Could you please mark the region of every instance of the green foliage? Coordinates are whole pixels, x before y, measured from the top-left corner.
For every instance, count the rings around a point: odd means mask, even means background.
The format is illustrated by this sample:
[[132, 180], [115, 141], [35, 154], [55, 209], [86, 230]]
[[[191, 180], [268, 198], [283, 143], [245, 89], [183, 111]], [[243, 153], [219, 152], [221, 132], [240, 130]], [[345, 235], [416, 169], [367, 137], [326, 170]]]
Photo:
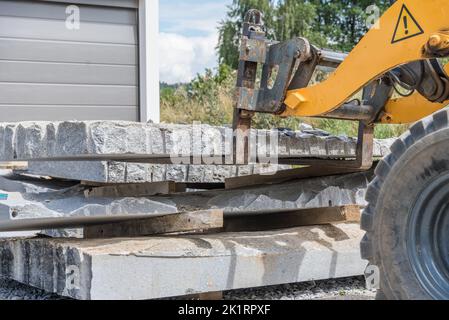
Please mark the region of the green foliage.
[[225, 64], [232, 67], [233, 69], [237, 69], [239, 52], [238, 51], [241, 31], [245, 15], [251, 9], [258, 9], [264, 13], [264, 20], [268, 27], [273, 25], [274, 9], [273, 0], [233, 0], [233, 4], [228, 7], [229, 8], [226, 19], [220, 23], [219, 32], [219, 40], [217, 49], [218, 51], [220, 64]]
[[[308, 119], [304, 120], [315, 127], [328, 132], [332, 134], [337, 136], [342, 135], [353, 137], [357, 137], [358, 131], [358, 123], [353, 121], [348, 121], [328, 119]], [[375, 129], [375, 137], [379, 139], [385, 139], [394, 137], [398, 137], [408, 130], [408, 125], [377, 125]]]
[[[221, 126], [225, 125], [230, 126], [232, 122], [233, 104], [233, 96], [235, 88], [236, 76], [236, 72], [226, 65], [222, 65], [215, 71], [207, 69], [204, 75], [199, 75], [189, 84], [174, 86], [163, 86], [161, 89], [161, 101], [162, 121], [168, 123], [191, 124], [196, 121], [206, 124]], [[283, 118], [266, 114], [256, 114], [253, 122], [254, 128], [285, 128], [297, 130], [301, 123], [306, 123], [335, 135], [357, 136], [357, 122], [332, 120], [328, 119], [319, 119]], [[403, 133], [409, 127], [405, 126], [380, 125], [376, 127], [376, 137], [381, 138], [386, 138], [395, 137]]]
[[269, 37], [280, 41], [290, 39], [294, 37], [305, 37], [318, 46], [343, 51], [350, 51], [366, 32], [366, 20], [371, 13], [367, 8], [373, 5], [378, 6], [381, 12], [388, 8], [390, 0], [281, 0], [277, 1], [269, 0], [234, 0], [228, 11], [227, 18], [221, 22], [219, 29], [220, 38], [217, 48], [220, 62], [229, 65], [236, 70], [238, 62], [238, 48], [242, 24], [245, 14], [250, 9], [260, 9], [265, 15], [265, 23], [269, 29]]
[[316, 28], [316, 18], [319, 10], [316, 5], [306, 0], [286, 0], [279, 2], [275, 12], [276, 18], [275, 17], [276, 22], [275, 29], [278, 40], [282, 40], [291, 39], [299, 36], [307, 38], [311, 42], [319, 46], [327, 46], [326, 38]]
[[409, 129], [409, 125], [377, 125], [375, 129], [375, 137], [379, 139], [386, 139], [388, 138], [399, 137]]
[[367, 32], [366, 21], [371, 12], [366, 12], [369, 6], [375, 5], [380, 9], [381, 13], [389, 7], [389, 0], [341, 0], [337, 1], [327, 0], [312, 0], [309, 2], [313, 3], [318, 10], [316, 15], [314, 29], [326, 38], [327, 43], [327, 47], [343, 51], [351, 51], [361, 38]]
[[185, 124], [191, 124], [195, 121], [199, 121], [206, 124], [215, 125], [224, 125], [232, 122], [232, 115], [233, 111], [232, 100], [235, 83], [235, 72], [227, 66], [223, 65], [215, 73], [211, 70], [207, 70], [203, 75], [198, 75], [191, 83], [187, 84], [181, 85], [175, 89], [167, 90], [162, 90], [161, 99], [161, 117], [163, 122]]
[[[350, 51], [366, 31], [365, 23], [368, 14], [365, 9], [371, 5], [376, 4], [381, 10], [385, 10], [389, 5], [389, 0], [341, 0], [337, 1], [327, 0], [233, 0], [225, 20], [221, 22], [219, 30], [219, 42], [217, 47], [220, 63], [218, 70], [208, 70], [202, 75], [198, 75], [191, 83], [175, 86], [161, 85], [161, 95], [162, 121], [170, 123], [190, 124], [196, 121], [212, 125], [230, 125], [232, 121], [233, 107], [233, 101], [236, 79], [236, 70], [238, 66], [238, 51], [241, 29], [245, 14], [250, 9], [259, 9], [264, 13], [266, 25], [270, 28], [268, 32], [270, 39], [284, 40], [299, 36], [306, 37], [316, 45], [343, 51]], [[357, 136], [358, 125], [356, 122], [321, 119], [282, 118], [270, 115], [256, 114], [253, 123], [255, 128], [287, 128], [297, 130], [300, 123], [306, 123], [335, 135]], [[407, 126], [378, 125], [375, 134], [377, 138], [388, 138], [398, 136], [407, 130]], [[327, 75], [322, 72], [317, 72], [312, 83], [324, 80]]]

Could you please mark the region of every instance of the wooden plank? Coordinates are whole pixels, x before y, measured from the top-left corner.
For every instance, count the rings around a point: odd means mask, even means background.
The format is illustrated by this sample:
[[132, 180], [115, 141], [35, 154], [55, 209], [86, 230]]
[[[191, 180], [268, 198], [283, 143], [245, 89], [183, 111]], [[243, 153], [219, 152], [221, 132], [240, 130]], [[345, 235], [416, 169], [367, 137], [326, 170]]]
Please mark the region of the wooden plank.
[[198, 295], [198, 300], [207, 301], [219, 301], [223, 300], [223, 292], [219, 291], [220, 292], [216, 292], [202, 293]]
[[[154, 182], [152, 183], [146, 183], [124, 184], [115, 184], [99, 186], [89, 189], [84, 192], [86, 198], [99, 197], [138, 197], [160, 195], [167, 195], [180, 192], [186, 192], [186, 185], [173, 182]], [[86, 184], [86, 181], [81, 184]]]
[[84, 239], [91, 239], [133, 237], [141, 237], [153, 235], [169, 234], [173, 233], [196, 232], [220, 229], [223, 227], [223, 210], [209, 210], [205, 211], [191, 212], [170, 215], [159, 217], [154, 217], [117, 223], [113, 223], [102, 225], [84, 227]]
[[226, 189], [236, 189], [253, 186], [271, 184], [277, 184], [299, 179], [337, 175], [347, 174], [359, 172], [361, 170], [351, 169], [335, 168], [329, 167], [325, 168], [321, 167], [305, 167], [303, 168], [299, 168], [280, 171], [272, 175], [267, 174], [261, 175], [261, 174], [229, 178], [225, 180], [225, 185]]
[[0, 169], [19, 170], [26, 170], [28, 167], [28, 162], [0, 162]]
[[219, 292], [214, 292], [204, 293], [189, 295], [178, 297], [177, 296], [175, 300], [181, 300], [188, 301], [186, 300], [199, 301], [219, 301], [223, 300], [223, 292], [221, 291], [217, 291]]
[[224, 232], [239, 232], [262, 231], [289, 228], [305, 226], [322, 225], [334, 223], [349, 222], [360, 222], [361, 207], [355, 206], [349, 206], [309, 209], [293, 210], [287, 210], [276, 212], [272, 212], [260, 214], [244, 214], [226, 215], [225, 219], [224, 228]]
[[210, 183], [206, 182], [202, 183], [186, 182], [186, 186], [188, 189], [205, 190], [212, 190], [223, 189], [225, 188], [225, 184], [223, 183]]

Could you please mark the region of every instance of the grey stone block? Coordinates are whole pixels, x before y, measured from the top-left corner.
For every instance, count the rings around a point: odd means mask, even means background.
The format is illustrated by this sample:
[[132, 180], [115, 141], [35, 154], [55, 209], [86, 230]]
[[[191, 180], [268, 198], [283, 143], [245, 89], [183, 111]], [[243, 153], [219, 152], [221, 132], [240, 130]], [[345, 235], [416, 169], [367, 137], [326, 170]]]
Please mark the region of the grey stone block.
[[181, 165], [167, 165], [166, 168], [166, 175], [165, 177], [167, 181], [178, 181], [182, 182], [183, 181], [187, 181], [188, 167], [189, 166]]
[[377, 157], [383, 157], [389, 154], [390, 153], [390, 149], [393, 144], [396, 140], [397, 139], [386, 139], [382, 140], [375, 140], [374, 145], [374, 156]]
[[[16, 125], [4, 123], [0, 125], [0, 151], [2, 155], [4, 158], [15, 159], [14, 152], [14, 142], [15, 126]], [[10, 127], [12, 126], [13, 128]]]
[[267, 232], [243, 233], [238, 237], [233, 234], [200, 235], [176, 237], [156, 237], [135, 239], [93, 240], [42, 239], [0, 240], [0, 275], [43, 290], [72, 298], [85, 300], [146, 299], [165, 298], [192, 294], [248, 288], [363, 275], [367, 262], [360, 258], [359, 244], [364, 234], [357, 224], [337, 224], [324, 226], [306, 227]]
[[104, 183], [111, 182], [124, 182], [125, 178], [125, 168], [123, 163], [110, 163], [97, 161], [85, 162], [33, 162], [28, 163], [28, 173], [40, 176], [48, 176], [61, 179], [85, 181], [98, 182]]
[[[97, 160], [102, 156], [114, 162], [123, 156], [134, 157], [138, 159], [145, 155], [149, 156], [154, 155], [169, 157], [176, 154], [187, 155], [198, 155], [198, 149], [204, 155], [218, 158], [231, 152], [231, 147], [225, 143], [226, 139], [229, 129], [219, 127], [203, 126], [195, 129], [191, 126], [173, 125], [158, 125], [116, 121], [102, 122], [27, 122], [16, 125], [6, 124], [0, 124], [0, 133], [5, 146], [0, 149], [0, 161], [44, 159], [50, 161], [54, 158], [69, 158], [66, 160], [82, 156]], [[291, 133], [279, 132], [279, 157], [313, 157], [354, 156], [346, 152], [355, 151], [355, 140], [342, 137], [332, 137], [317, 130], [304, 133], [299, 132]], [[256, 153], [260, 155], [272, 155], [272, 148], [270, 135], [271, 131], [263, 130], [251, 130], [257, 148]], [[376, 141], [375, 155], [379, 157], [385, 156], [392, 141]], [[220, 164], [216, 162], [207, 164]]]
[[[110, 183], [115, 183], [126, 182], [126, 163], [118, 162], [112, 162], [107, 164], [108, 169], [107, 174], [107, 182]], [[97, 181], [89, 179], [85, 179], [85, 180], [95, 182]]]
[[165, 141], [164, 136], [164, 132], [160, 128], [153, 126], [148, 126], [150, 127], [146, 127], [146, 142], [151, 148], [151, 153], [154, 154], [166, 154]]
[[188, 172], [188, 181], [190, 182], [197, 183], [201, 183], [207, 181], [205, 177], [205, 166], [201, 165], [197, 165], [199, 166], [190, 166]]
[[[160, 125], [115, 121], [90, 121], [84, 122], [26, 122], [18, 124], [0, 124], [0, 139], [3, 143], [0, 149], [0, 161], [20, 160], [47, 159], [48, 163], [38, 163], [30, 162], [30, 173], [61, 178], [99, 182], [137, 182], [160, 181], [171, 179], [180, 182], [189, 182], [190, 176], [193, 182], [223, 182], [223, 178], [237, 175], [236, 169], [221, 166], [222, 155], [227, 155], [233, 150], [224, 137], [232, 131], [228, 128], [203, 126], [195, 128], [183, 125]], [[305, 132], [280, 132], [278, 149], [280, 157], [349, 157], [355, 155], [356, 143], [355, 139], [343, 137], [334, 137], [318, 130], [310, 130]], [[199, 149], [211, 157], [202, 157], [205, 163], [217, 168], [200, 167], [205, 171], [200, 173], [198, 168], [187, 167], [190, 157], [179, 162], [174, 160], [173, 166], [130, 165], [116, 161], [123, 156], [139, 158], [154, 155], [169, 157], [176, 153], [181, 156], [198, 155]], [[274, 161], [270, 134], [272, 130], [251, 130], [253, 140], [257, 148], [255, 152], [267, 162]], [[389, 153], [389, 148], [394, 139], [380, 141], [376, 140], [374, 153], [375, 157], [382, 157]], [[92, 158], [87, 162], [51, 162], [55, 158], [65, 158], [69, 160], [81, 156]], [[93, 163], [104, 159], [110, 159], [111, 162]], [[182, 168], [176, 165], [185, 165]]]
[[1, 153], [3, 158], [13, 160], [17, 158], [17, 156], [15, 152], [15, 134], [17, 125], [15, 124], [4, 124], [0, 126], [0, 142], [1, 140], [2, 144], [0, 147]]
[[[0, 176], [0, 190], [8, 195], [8, 199], [0, 203], [0, 231], [22, 231], [31, 229], [23, 229], [29, 222], [34, 230], [39, 219], [54, 219], [49, 221], [42, 221], [49, 229], [55, 228], [54, 222], [60, 223], [72, 219], [79, 219], [83, 221], [105, 217], [111, 217], [123, 215], [135, 215], [207, 210], [212, 209], [222, 209], [226, 212], [246, 212], [260, 209], [265, 210], [279, 210], [287, 208], [296, 208], [300, 209], [335, 206], [355, 205], [366, 206], [364, 197], [369, 182], [372, 178], [373, 172], [366, 172], [342, 176], [317, 178], [295, 181], [278, 185], [270, 185], [258, 187], [251, 187], [234, 190], [223, 190], [170, 195], [162, 197], [122, 198], [84, 198], [84, 187], [75, 185], [67, 189], [52, 181], [20, 181]], [[71, 223], [64, 226], [69, 228], [80, 225]], [[20, 229], [10, 229], [13, 225]]]
[[292, 137], [285, 134], [280, 134], [278, 138], [278, 146], [279, 146], [277, 151], [278, 151], [279, 156], [283, 157], [287, 157], [291, 155], [290, 146], [290, 145], [289, 141], [292, 140]]
[[[89, 148], [89, 144], [88, 123], [82, 122], [64, 122], [60, 123], [54, 123], [57, 128], [56, 133], [56, 143], [55, 150], [54, 154], [47, 155], [49, 158], [54, 157], [60, 157], [76, 155], [84, 155], [89, 154], [90, 150]], [[22, 143], [26, 144], [28, 142], [26, 136], [17, 136], [18, 144]], [[28, 158], [24, 155], [18, 153], [18, 158], [32, 159], [33, 158]]]
[[[46, 154], [47, 154], [46, 146], [46, 142], [44, 140], [46, 136], [46, 126], [35, 123], [22, 123], [17, 126], [16, 132], [17, 141], [16, 145], [17, 153], [27, 158], [39, 158]], [[24, 137], [23, 139], [19, 139], [18, 137]]]
[[[348, 155], [349, 154], [355, 154], [355, 148], [356, 143], [354, 140], [354, 143], [351, 139], [344, 137], [328, 137], [326, 140], [326, 151], [328, 155], [332, 156], [343, 157]], [[352, 151], [350, 145], [352, 144], [354, 145], [353, 149], [354, 153], [348, 153], [348, 149]]]
[[[202, 145], [200, 151], [202, 155], [211, 156], [211, 157], [216, 156], [225, 156], [227, 151], [231, 151], [230, 147], [226, 147], [225, 142], [226, 130], [233, 130], [222, 128], [203, 125], [201, 128], [202, 140], [201, 138]], [[196, 154], [198, 150], [193, 150], [193, 153]]]
[[178, 126], [175, 125], [171, 126], [162, 126], [162, 130], [164, 137], [165, 148], [164, 154], [176, 155], [189, 157], [192, 152], [192, 131], [191, 127], [178, 125]]
[[309, 144], [310, 152], [310, 156], [313, 157], [324, 157], [328, 155], [326, 146], [327, 148], [326, 142], [328, 138], [319, 136], [310, 135], [306, 138]]
[[310, 144], [308, 140], [309, 136], [311, 135], [306, 135], [300, 132], [296, 132], [295, 134], [288, 142], [290, 154], [292, 157], [309, 156], [311, 155]]
[[204, 180], [210, 182], [224, 182], [226, 178], [235, 177], [237, 176], [236, 166], [204, 166]]
[[238, 166], [237, 169], [237, 175], [240, 176], [248, 176], [253, 174], [254, 170], [254, 165], [247, 165], [245, 166]]
[[257, 164], [253, 165], [253, 174], [267, 174], [267, 175], [275, 173], [283, 170], [287, 170], [292, 168], [292, 167], [287, 165], [269, 164]]
[[126, 172], [125, 177], [126, 175], [125, 182], [128, 183], [133, 183], [152, 182], [151, 172], [150, 169], [150, 165], [148, 164], [141, 164], [127, 163], [126, 166]]
[[[195, 165], [158, 165], [117, 162], [102, 162], [98, 161], [86, 162], [42, 162], [30, 161], [28, 167], [28, 173], [39, 176], [47, 176], [62, 179], [85, 181], [103, 183], [130, 183], [171, 181], [183, 183], [222, 183], [228, 178], [252, 174], [253, 170], [253, 165], [239, 167], [239, 173], [235, 166]], [[288, 165], [282, 168], [290, 168]]]
[[150, 165], [151, 179], [151, 181], [156, 182], [167, 181], [166, 176], [166, 172], [167, 170], [166, 165], [158, 165], [154, 164], [156, 165]]
[[89, 124], [89, 138], [91, 144], [90, 149], [93, 154], [152, 154], [148, 144], [145, 128], [142, 124], [133, 123], [111, 122], [97, 122]]

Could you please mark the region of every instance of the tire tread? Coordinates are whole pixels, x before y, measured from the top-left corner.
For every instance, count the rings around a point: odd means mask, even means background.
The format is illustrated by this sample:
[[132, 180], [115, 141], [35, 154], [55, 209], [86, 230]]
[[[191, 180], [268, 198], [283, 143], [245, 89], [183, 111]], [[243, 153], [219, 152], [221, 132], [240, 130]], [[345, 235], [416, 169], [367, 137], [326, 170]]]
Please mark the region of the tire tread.
[[[378, 199], [386, 179], [390, 175], [394, 172], [394, 166], [414, 143], [428, 135], [449, 126], [449, 109], [444, 109], [418, 122], [411, 127], [409, 131], [402, 136], [392, 145], [390, 154], [379, 163], [375, 172], [376, 176], [367, 189], [366, 198], [368, 205], [364, 210], [361, 217], [361, 228], [367, 232], [361, 243], [361, 252], [363, 259], [369, 260], [371, 265], [378, 265], [379, 262], [376, 256], [373, 240], [375, 235], [375, 229], [376, 209], [378, 205]], [[389, 297], [384, 293], [388, 291], [388, 287], [386, 290], [378, 292], [378, 297], [383, 300], [394, 297]]]

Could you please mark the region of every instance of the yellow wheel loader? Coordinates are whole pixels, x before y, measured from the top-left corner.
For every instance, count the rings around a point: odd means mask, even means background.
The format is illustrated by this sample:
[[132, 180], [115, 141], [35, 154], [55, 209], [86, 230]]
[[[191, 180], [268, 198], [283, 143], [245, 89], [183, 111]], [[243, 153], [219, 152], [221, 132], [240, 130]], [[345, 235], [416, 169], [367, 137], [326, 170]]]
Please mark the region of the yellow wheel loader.
[[[449, 299], [449, 111], [444, 109], [449, 103], [449, 78], [446, 71], [449, 67], [441, 64], [442, 58], [449, 57], [449, 0], [397, 0], [391, 6], [349, 54], [321, 50], [302, 37], [283, 42], [267, 41], [262, 14], [252, 9], [246, 16], [242, 34], [234, 118], [234, 128], [248, 134], [253, 116], [257, 113], [268, 113], [283, 117], [315, 117], [358, 121], [360, 125], [357, 152], [353, 159], [282, 159], [284, 163], [330, 169], [334, 172], [348, 172], [368, 170], [373, 166], [373, 135], [375, 124], [412, 124], [410, 131], [398, 139], [391, 149], [391, 154], [376, 165], [376, 175], [367, 192], [368, 205], [363, 212], [361, 227], [367, 232], [361, 246], [362, 256], [379, 271], [380, 280], [378, 298], [383, 299]], [[335, 69], [326, 80], [316, 85], [309, 85], [315, 70], [322, 67]], [[235, 147], [236, 162], [243, 162], [248, 152], [248, 143], [242, 142]], [[361, 99], [352, 98], [361, 91]]]

